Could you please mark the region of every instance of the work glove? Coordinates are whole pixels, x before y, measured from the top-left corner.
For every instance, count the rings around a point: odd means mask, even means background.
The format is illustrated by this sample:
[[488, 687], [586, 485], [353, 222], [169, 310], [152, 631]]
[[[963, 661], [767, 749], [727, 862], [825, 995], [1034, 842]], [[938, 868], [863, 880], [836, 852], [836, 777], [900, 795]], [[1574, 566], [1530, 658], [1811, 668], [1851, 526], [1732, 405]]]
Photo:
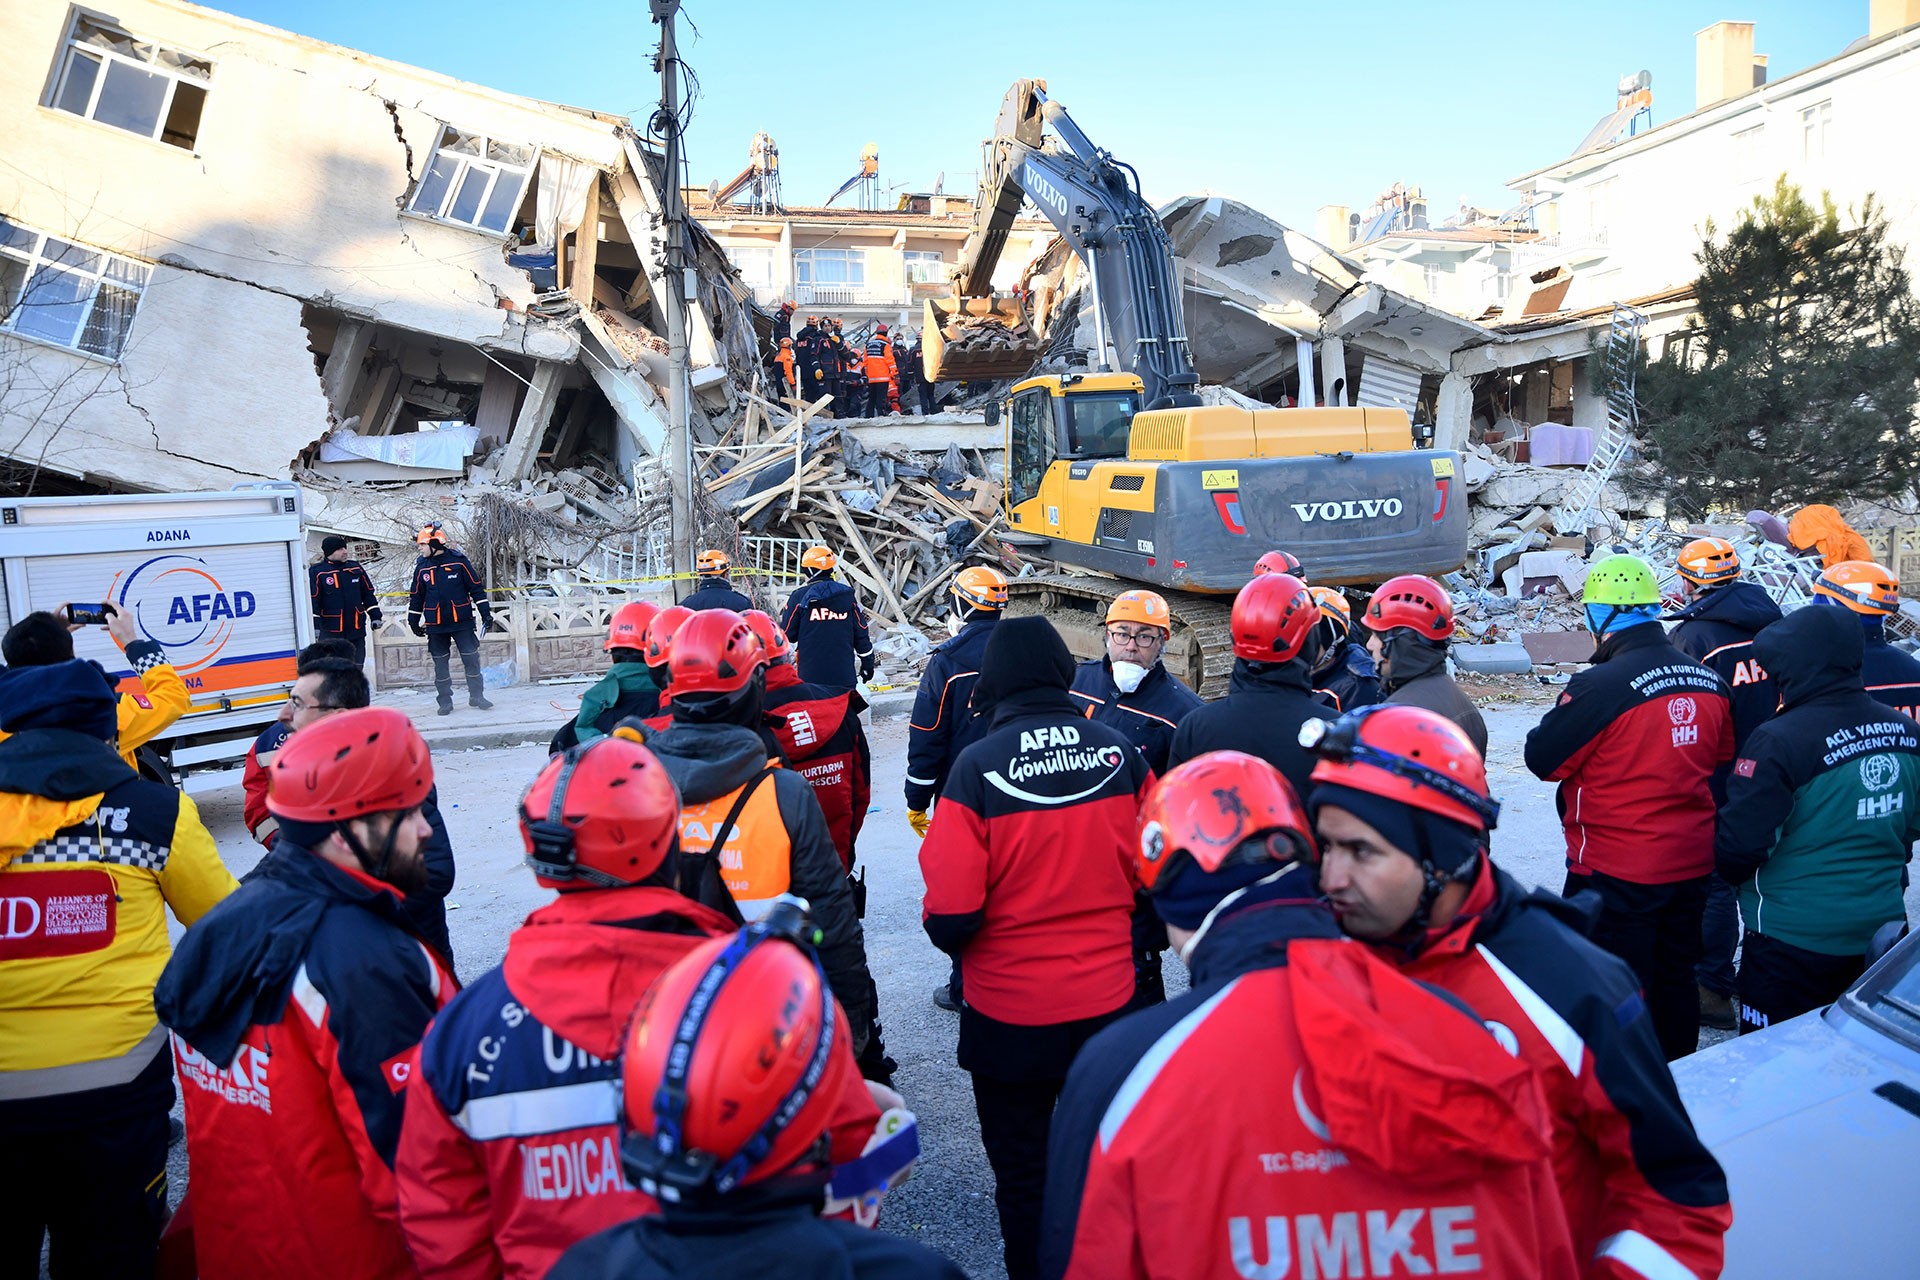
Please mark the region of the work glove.
[[415, 636], [424, 637], [426, 634], [421, 615], [417, 614], [410, 614], [408, 621], [409, 628]]
[[494, 617], [490, 608], [483, 604], [479, 608], [482, 633], [494, 630]]
[[376, 628], [382, 625], [383, 621], [383, 616], [382, 611], [378, 608], [369, 609], [368, 617], [371, 625]]
[[922, 810], [909, 810], [907, 815], [910, 825], [918, 837], [924, 838], [930, 829], [931, 821], [931, 816], [929, 812]]
[[860, 674], [862, 681], [871, 680], [877, 668], [877, 661], [874, 655], [870, 653], [861, 659], [860, 666]]

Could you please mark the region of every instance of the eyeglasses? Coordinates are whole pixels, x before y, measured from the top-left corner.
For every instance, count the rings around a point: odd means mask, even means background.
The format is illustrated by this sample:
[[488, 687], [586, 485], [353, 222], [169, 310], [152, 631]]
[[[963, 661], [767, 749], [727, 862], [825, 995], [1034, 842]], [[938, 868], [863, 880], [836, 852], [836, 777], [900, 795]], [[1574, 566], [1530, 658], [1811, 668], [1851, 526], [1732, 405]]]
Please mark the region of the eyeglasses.
[[1163, 634], [1157, 629], [1150, 629], [1135, 631], [1122, 630], [1117, 628], [1108, 628], [1107, 633], [1109, 640], [1123, 647], [1140, 648], [1149, 648], [1164, 642]]
[[285, 702], [296, 710], [313, 710], [322, 711], [347, 709], [337, 704], [308, 703], [295, 694], [289, 693]]

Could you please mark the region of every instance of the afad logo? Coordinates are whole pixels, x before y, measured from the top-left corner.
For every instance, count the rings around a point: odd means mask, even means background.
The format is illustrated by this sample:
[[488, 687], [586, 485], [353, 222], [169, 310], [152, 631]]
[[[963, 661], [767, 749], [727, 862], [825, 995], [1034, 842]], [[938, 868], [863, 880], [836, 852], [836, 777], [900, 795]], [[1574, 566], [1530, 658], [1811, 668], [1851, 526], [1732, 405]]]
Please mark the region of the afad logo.
[[200, 557], [170, 553], [150, 559], [123, 576], [117, 574], [109, 594], [115, 603], [132, 611], [141, 634], [165, 647], [176, 670], [184, 676], [216, 665], [233, 636], [237, 621], [254, 615], [258, 604], [252, 592], [227, 590]]

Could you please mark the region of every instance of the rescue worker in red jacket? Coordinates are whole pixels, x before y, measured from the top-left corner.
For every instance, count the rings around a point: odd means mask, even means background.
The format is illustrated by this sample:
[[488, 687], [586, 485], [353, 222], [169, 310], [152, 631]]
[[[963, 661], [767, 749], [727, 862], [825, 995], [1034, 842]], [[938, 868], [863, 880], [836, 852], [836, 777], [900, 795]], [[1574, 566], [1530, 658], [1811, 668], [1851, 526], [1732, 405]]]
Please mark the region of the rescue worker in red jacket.
[[464, 671], [470, 707], [486, 710], [494, 706], [485, 696], [475, 615], [482, 633], [492, 628], [493, 618], [485, 584], [469, 559], [461, 552], [450, 548], [442, 525], [436, 521], [421, 529], [415, 539], [422, 552], [415, 565], [409, 599], [409, 626], [415, 635], [425, 637], [433, 665], [439, 715], [452, 714], [450, 651], [457, 647]]
[[[266, 808], [270, 767], [274, 756], [290, 736], [296, 708], [291, 689], [289, 698], [281, 707], [274, 722], [261, 731], [249, 748], [243, 761], [243, 819], [251, 837], [270, 849], [277, 824]], [[344, 640], [321, 639], [301, 649], [296, 656], [296, 679], [309, 673], [315, 664], [324, 659], [353, 660], [352, 646]]]
[[894, 349], [886, 324], [878, 324], [865, 345], [863, 367], [867, 400], [865, 416], [871, 418], [888, 417], [894, 386], [899, 378]]
[[983, 1146], [992, 1168], [1007, 1271], [1012, 1280], [1035, 1276], [1049, 1120], [1079, 1046], [1119, 1015], [1133, 997], [1134, 828], [1151, 771], [1122, 732], [1082, 716], [1068, 692], [1074, 665], [1063, 639], [1043, 617], [1003, 619], [988, 644], [974, 700], [991, 717], [988, 730], [956, 759], [920, 852], [926, 932], [937, 947], [962, 959], [967, 1000], [960, 1014], [958, 1064], [971, 1075]]
[[172, 1030], [185, 1107], [197, 1271], [202, 1280], [262, 1277], [412, 1277], [418, 1273], [400, 1234], [393, 1164], [414, 1050], [434, 1014], [457, 990], [452, 975], [404, 923], [402, 895], [427, 881], [422, 848], [431, 831], [420, 810], [433, 783], [428, 748], [403, 713], [383, 707], [339, 713], [294, 735], [274, 762], [269, 804], [279, 823], [278, 849], [257, 874], [187, 932], [155, 989], [155, 1009]]
[[[802, 683], [794, 665], [790, 641], [769, 614], [751, 609], [742, 615], [767, 652], [765, 703], [766, 722], [787, 762], [812, 785], [844, 868], [851, 874], [856, 864], [856, 841], [871, 802], [871, 750], [859, 718], [867, 705], [857, 691]], [[854, 883], [859, 915], [865, 916], [864, 872]]]
[[[628, 1179], [659, 1198], [658, 1212], [601, 1231], [570, 1248], [548, 1275], [556, 1280], [707, 1280], [712, 1277], [803, 1277], [840, 1280], [965, 1280], [953, 1263], [919, 1244], [821, 1215], [847, 1204], [858, 1222], [873, 1223], [885, 1185], [843, 1187], [847, 1169], [827, 1166], [831, 1098], [859, 1082], [844, 1055], [847, 1026], [809, 942], [816, 936], [799, 903], [789, 899], [738, 935], [703, 942], [665, 972], [633, 1016], [621, 1058], [621, 1089], [608, 1100], [621, 1106], [621, 1156]], [[895, 1098], [863, 1162], [891, 1183], [903, 1178], [918, 1149], [917, 1126]]]
[[1095, 1037], [1077, 1060], [1056, 1116], [1049, 1162], [1042, 1274], [1091, 1280], [1461, 1274], [1570, 1280], [1578, 1274], [1550, 1163], [1549, 1120], [1534, 1076], [1465, 1007], [1404, 977], [1339, 935], [1304, 863], [1314, 848], [1303, 811], [1283, 777], [1263, 760], [1238, 752], [1217, 752], [1181, 765], [1157, 785], [1142, 814], [1136, 866], [1192, 975], [1192, 989], [1161, 1007], [1136, 1013]]
[[1416, 980], [1444, 989], [1473, 1007], [1508, 1050], [1536, 1068], [1552, 1121], [1555, 1171], [1582, 1275], [1592, 1280], [1713, 1279], [1722, 1267], [1722, 1238], [1732, 1219], [1724, 1175], [1696, 1134], [1674, 1086], [1637, 978], [1625, 963], [1582, 937], [1589, 920], [1580, 903], [1541, 890], [1527, 891], [1492, 863], [1487, 842], [1499, 810], [1488, 791], [1484, 763], [1454, 723], [1430, 711], [1389, 706], [1361, 710], [1315, 730], [1319, 755], [1311, 806], [1320, 839], [1319, 881], [1344, 929]]
[[1711, 778], [1734, 755], [1734, 731], [1727, 686], [1717, 675], [1673, 648], [1661, 624], [1661, 592], [1649, 565], [1630, 555], [1611, 555], [1592, 566], [1583, 591], [1589, 627], [1599, 641], [1590, 667], [1576, 675], [1525, 741], [1525, 765], [1540, 779], [1559, 782], [1558, 800], [1567, 846], [1566, 896], [1589, 890], [1599, 894], [1602, 909], [1590, 935], [1596, 943], [1627, 961], [1641, 981], [1660, 1041], [1669, 1061], [1698, 1048], [1700, 1010], [1694, 970], [1702, 956], [1702, 923], [1713, 858], [1716, 807]]
[[[559, 893], [510, 936], [504, 963], [475, 980], [436, 1017], [421, 1046], [395, 1165], [402, 1227], [423, 1277], [538, 1280], [569, 1245], [604, 1227], [657, 1210], [656, 1202], [621, 1175], [618, 1095], [614, 1089], [621, 1038], [635, 1004], [664, 970], [708, 938], [732, 935], [729, 920], [677, 893], [679, 800], [661, 762], [624, 730], [549, 760], [520, 803], [520, 828], [528, 865], [539, 885]], [[824, 1105], [834, 1164], [847, 1164], [861, 1155], [880, 1115], [843, 1042], [835, 1048], [840, 1086]]]
[[382, 613], [374, 587], [364, 567], [350, 555], [347, 539], [336, 534], [322, 539], [322, 560], [308, 567], [311, 602], [316, 638], [337, 638], [351, 646], [353, 659], [360, 664], [365, 662], [368, 624], [376, 628], [382, 624]]

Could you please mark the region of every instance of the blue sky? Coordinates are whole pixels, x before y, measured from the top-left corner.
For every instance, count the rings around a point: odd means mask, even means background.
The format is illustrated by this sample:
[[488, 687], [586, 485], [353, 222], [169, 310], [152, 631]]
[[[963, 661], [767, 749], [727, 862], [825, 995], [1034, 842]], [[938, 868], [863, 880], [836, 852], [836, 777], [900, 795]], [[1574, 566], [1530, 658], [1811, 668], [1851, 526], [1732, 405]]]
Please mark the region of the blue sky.
[[[786, 202], [818, 205], [854, 172], [863, 143], [879, 144], [882, 186], [926, 191], [943, 170], [947, 192], [971, 195], [980, 151], [1007, 86], [1018, 76], [1040, 76], [1096, 143], [1135, 166], [1154, 201], [1205, 188], [1242, 199], [1305, 231], [1322, 203], [1362, 205], [1397, 179], [1424, 187], [1438, 221], [1462, 200], [1505, 208], [1505, 180], [1565, 157], [1611, 105], [1620, 74], [1651, 70], [1656, 122], [1686, 114], [1694, 105], [1694, 32], [1721, 18], [1750, 21], [1774, 79], [1836, 54], [1867, 29], [1868, 0], [1775, 0], [1501, 4], [1301, 4], [1254, 0], [1046, 0], [906, 0], [899, 4], [684, 0], [680, 43], [702, 86], [689, 133], [690, 178], [699, 185], [740, 171], [752, 133], [764, 127], [780, 145]], [[534, 5], [483, 0], [220, 0], [214, 8], [516, 93], [644, 117], [659, 92], [650, 57], [657, 38], [644, 0], [576, 0]]]

